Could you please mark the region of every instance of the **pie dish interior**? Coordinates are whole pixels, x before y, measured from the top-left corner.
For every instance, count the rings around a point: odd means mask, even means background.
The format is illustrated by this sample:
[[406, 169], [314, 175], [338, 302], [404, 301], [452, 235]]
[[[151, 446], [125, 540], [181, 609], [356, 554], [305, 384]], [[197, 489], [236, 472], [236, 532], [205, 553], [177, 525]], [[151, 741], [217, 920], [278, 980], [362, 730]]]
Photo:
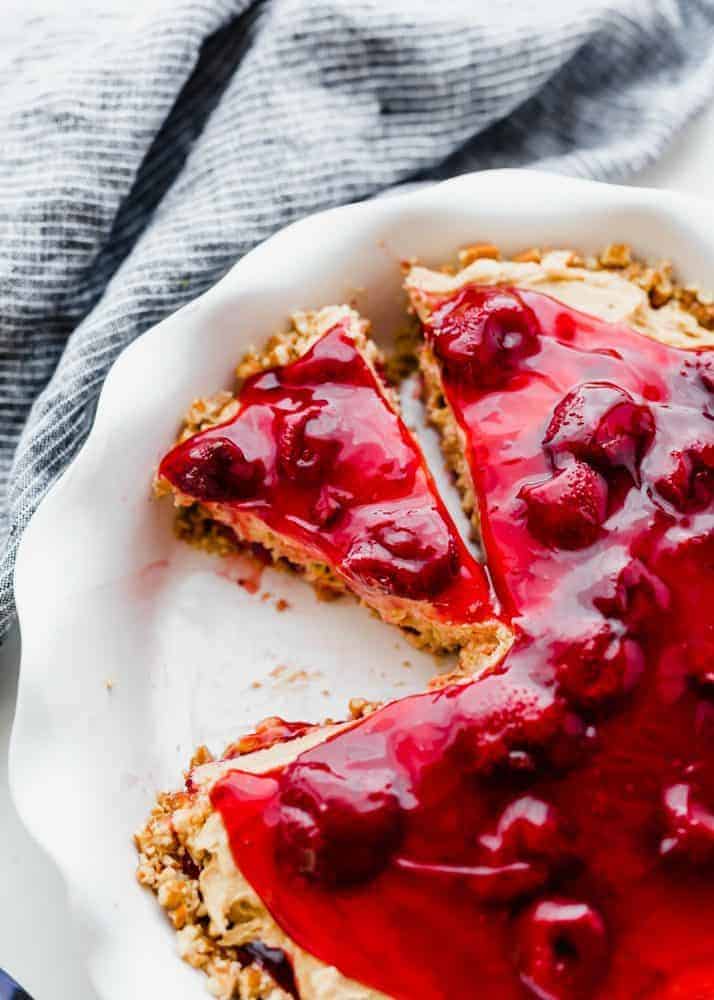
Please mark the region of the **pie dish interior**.
[[[309, 718], [338, 713], [355, 690], [329, 671], [338, 659], [344, 671], [358, 671], [366, 647], [380, 658], [389, 677], [365, 675], [359, 691], [372, 700], [422, 689], [434, 665], [391, 636], [385, 643], [384, 627], [355, 608], [334, 605], [320, 659], [294, 656], [316, 606], [304, 587], [267, 572], [265, 589], [290, 601], [291, 611], [276, 618], [273, 607], [257, 604], [233, 582], [205, 570], [205, 558], [171, 541], [169, 512], [155, 507], [146, 521], [146, 469], [154, 464], [175, 429], [175, 416], [195, 394], [207, 394], [225, 382], [226, 359], [238, 356], [261, 331], [266, 337], [293, 309], [352, 297], [356, 285], [360, 308], [373, 319], [379, 340], [395, 329], [401, 307], [399, 261], [414, 254], [434, 265], [482, 231], [509, 251], [541, 240], [545, 231], [552, 245], [583, 245], [582, 232], [589, 234], [585, 250], [605, 245], [614, 233], [626, 232], [641, 254], [655, 258], [665, 247], [680, 272], [703, 284], [712, 265], [708, 207], [656, 193], [616, 189], [519, 172], [468, 178], [388, 204], [362, 206], [302, 224], [243, 261], [224, 284], [130, 349], [109, 378], [90, 441], [71, 471], [48, 498], [24, 539], [18, 571], [18, 597], [24, 633], [23, 672], [12, 763], [13, 791], [25, 821], [58, 862], [72, 890], [93, 981], [102, 997], [141, 995], [150, 990], [195, 997], [196, 975], [175, 961], [165, 923], [126, 880], [134, 862], [129, 840], [156, 789], [171, 787], [194, 747], [204, 740], [219, 748], [261, 717], [274, 713]], [[271, 682], [270, 673], [291, 652], [293, 672], [323, 670], [316, 682]], [[241, 677], [242, 651], [249, 644], [261, 688], [253, 690]], [[353, 657], [343, 635], [360, 628], [363, 655]], [[271, 647], [261, 637], [275, 621]], [[161, 560], [172, 559], [171, 584]], [[211, 660], [210, 682], [200, 657]], [[62, 823], [47, 824], [51, 814], [62, 816]]]
[[[609, 930], [597, 908], [563, 896], [562, 881], [587, 893], [615, 895], [623, 951], [612, 942], [612, 964], [634, 947], [628, 890], [617, 899], [617, 882], [630, 878], [632, 894], [642, 893], [637, 867], [649, 853], [620, 862], [649, 828], [650, 795], [637, 802], [634, 786], [663, 780], [665, 813], [660, 852], [701, 865], [704, 816], [698, 784], [671, 784], [665, 759], [646, 764], [649, 726], [663, 740], [685, 694], [663, 695], [655, 671], [665, 670], [657, 649], [674, 638], [672, 626], [648, 646], [647, 632], [670, 613], [678, 574], [669, 564], [680, 557], [704, 590], [707, 581], [666, 525], [678, 517], [706, 561], [706, 509], [711, 501], [712, 444], [707, 421], [711, 355], [681, 352], [679, 342], [698, 348], [711, 346], [714, 320], [705, 301], [691, 301], [662, 270], [629, 265], [626, 247], [611, 247], [587, 267], [567, 252], [544, 254], [534, 249], [502, 264], [494, 248], [477, 247], [473, 266], [454, 275], [411, 268], [406, 282], [427, 338], [420, 350], [431, 417], [444, 431], [467, 510], [475, 514], [474, 483], [490, 569], [516, 639], [503, 668], [441, 698], [406, 699], [339, 730], [292, 731], [277, 721], [262, 732], [273, 749], [197, 766], [189, 774], [184, 795], [164, 796], [139, 838], [141, 881], [155, 888], [179, 932], [185, 958], [209, 971], [214, 990], [225, 996], [255, 996], [266, 970], [290, 993], [311, 999], [325, 995], [319, 976], [330, 975], [334, 995], [361, 994], [358, 984], [341, 979], [329, 962], [394, 996], [461, 994], [476, 975], [485, 990], [506, 998], [528, 992], [562, 998], [594, 994], [610, 963]], [[618, 839], [611, 867], [588, 840], [587, 805], [557, 790], [580, 765], [588, 775], [588, 752], [609, 775], [615, 797], [618, 769], [632, 770], [632, 818], [617, 799], [626, 834]], [[305, 826], [285, 839], [298, 803], [326, 788], [317, 830], [328, 824], [334, 768], [350, 793], [382, 800], [375, 826], [363, 829], [357, 811], [338, 854], [323, 838], [294, 854]], [[235, 425], [228, 423], [177, 446], [160, 468], [182, 490], [246, 496], [242, 468], [217, 481], [211, 444]], [[494, 779], [507, 790], [498, 827], [475, 852], [466, 833], [449, 834], [451, 812], [469, 827], [494, 795]], [[675, 642], [668, 674], [694, 669], [689, 650], [708, 642], [705, 622], [689, 617]], [[564, 802], [570, 821], [547, 802], [527, 795], [508, 803], [507, 789], [523, 768]], [[660, 972], [641, 955], [642, 971], [612, 981], [608, 989], [656, 992]], [[369, 928], [380, 921], [377, 938], [383, 945], [397, 924], [402, 928], [390, 948], [395, 970], [379, 969], [359, 952], [374, 947]], [[484, 713], [487, 737], [474, 762], [458, 747]], [[407, 780], [407, 809], [420, 818], [396, 821], [390, 789]], [[572, 823], [583, 826], [584, 876], [565, 872], [577, 855]], [[500, 966], [504, 936], [516, 939], [517, 973]], [[351, 950], [339, 926], [363, 921], [362, 946]], [[307, 953], [276, 928], [261, 908], [261, 895], [283, 928], [293, 926]], [[441, 961], [422, 961], [429, 947], [421, 923], [439, 912], [430, 932]], [[409, 850], [433, 855], [440, 831], [448, 862], [412, 860]], [[556, 517], [529, 499], [555, 487]], [[242, 913], [246, 889], [229, 853], [259, 893]], [[476, 901], [483, 932], [462, 940]], [[632, 695], [635, 706], [629, 734], [616, 721]], [[549, 953], [547, 920], [569, 951]], [[573, 296], [591, 303], [589, 316], [566, 308]], [[604, 797], [607, 785], [591, 771], [593, 801]], [[694, 451], [666, 451], [692, 434], [698, 439]], [[240, 412], [250, 418], [251, 382], [242, 389]], [[257, 762], [279, 748], [288, 767]], [[525, 485], [498, 493], [514, 472]], [[164, 843], [175, 861], [164, 868], [158, 856]], [[509, 826], [520, 831], [511, 849], [504, 847]], [[276, 818], [265, 823], [250, 818], [255, 808]], [[404, 839], [408, 857], [388, 860]], [[648, 531], [663, 554], [649, 553]], [[471, 970], [464, 955], [481, 948]], [[376, 786], [364, 765], [374, 758]], [[519, 274], [522, 284], [510, 286], [508, 272]], [[527, 528], [518, 526], [527, 500]], [[415, 761], [406, 751], [413, 731]], [[551, 295], [527, 290], [541, 283]], [[329, 963], [315, 966], [313, 950]]]

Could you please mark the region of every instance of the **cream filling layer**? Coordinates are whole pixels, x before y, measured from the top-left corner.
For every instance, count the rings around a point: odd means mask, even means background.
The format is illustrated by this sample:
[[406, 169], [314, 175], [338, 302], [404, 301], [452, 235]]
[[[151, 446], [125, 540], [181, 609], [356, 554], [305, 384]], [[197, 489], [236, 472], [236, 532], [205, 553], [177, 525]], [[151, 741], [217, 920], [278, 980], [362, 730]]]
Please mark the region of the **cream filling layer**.
[[430, 312], [430, 297], [447, 295], [470, 283], [486, 285], [508, 285], [535, 290], [551, 296], [568, 306], [611, 322], [623, 322], [640, 332], [669, 345], [686, 348], [714, 346], [714, 331], [707, 330], [674, 299], [658, 309], [653, 306], [645, 290], [616, 270], [594, 270], [571, 265], [572, 251], [556, 250], [545, 254], [540, 262], [523, 262], [480, 258], [453, 276], [418, 266], [411, 267], [406, 279], [406, 288], [422, 320], [426, 320]]
[[389, 1000], [385, 995], [346, 978], [337, 969], [322, 962], [303, 950], [282, 932], [252, 888], [236, 866], [220, 814], [212, 809], [209, 798], [211, 788], [224, 775], [237, 769], [258, 774], [289, 764], [300, 754], [354, 723], [346, 723], [317, 728], [300, 737], [232, 759], [212, 762], [197, 767], [191, 773], [191, 782], [197, 794], [190, 805], [173, 813], [173, 826], [200, 869], [199, 886], [209, 918], [209, 934], [227, 947], [244, 945], [250, 941], [258, 940], [272, 947], [281, 947], [291, 960], [301, 1000]]

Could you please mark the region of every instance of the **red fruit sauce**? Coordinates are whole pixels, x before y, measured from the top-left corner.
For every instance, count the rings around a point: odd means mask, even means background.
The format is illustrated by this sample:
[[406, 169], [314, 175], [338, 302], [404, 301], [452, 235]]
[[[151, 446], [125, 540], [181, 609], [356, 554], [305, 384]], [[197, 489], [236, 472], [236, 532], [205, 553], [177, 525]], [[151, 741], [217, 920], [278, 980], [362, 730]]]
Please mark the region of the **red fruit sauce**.
[[537, 292], [470, 288], [435, 306], [425, 339], [442, 363], [444, 392], [467, 438], [489, 567], [518, 638], [499, 668], [479, 680], [391, 703], [267, 776], [230, 772], [213, 787], [212, 802], [223, 816], [236, 862], [285, 932], [301, 946], [347, 975], [401, 1000], [517, 1000], [618, 1000], [714, 997], [714, 517], [712, 470], [712, 353], [680, 351], [570, 309]]
[[286, 366], [261, 372], [248, 379], [240, 391], [240, 410], [233, 420], [205, 431], [176, 446], [161, 462], [159, 472], [182, 494], [203, 504], [219, 519], [240, 529], [241, 519], [251, 516], [300, 545], [308, 557], [330, 564], [360, 594], [411, 599], [429, 599], [433, 616], [458, 623], [493, 617], [490, 586], [487, 575], [462, 542], [436, 490], [417, 444], [388, 402], [376, 376], [344, 329], [339, 324], [322, 336], [304, 356]]

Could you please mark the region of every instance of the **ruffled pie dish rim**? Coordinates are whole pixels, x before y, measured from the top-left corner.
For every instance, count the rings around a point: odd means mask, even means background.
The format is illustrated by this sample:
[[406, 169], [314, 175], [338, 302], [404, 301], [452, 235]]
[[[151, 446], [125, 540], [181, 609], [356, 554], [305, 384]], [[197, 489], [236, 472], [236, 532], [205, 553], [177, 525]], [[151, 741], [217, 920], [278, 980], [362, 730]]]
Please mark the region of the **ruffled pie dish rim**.
[[[711, 206], [702, 201], [664, 192], [608, 186], [529, 171], [496, 171], [467, 176], [397, 197], [331, 210], [298, 222], [277, 234], [238, 263], [213, 289], [139, 338], [116, 362], [104, 386], [91, 435], [72, 464], [47, 495], [22, 538], [16, 572], [16, 594], [24, 642], [18, 704], [11, 749], [11, 786], [14, 799], [28, 830], [55, 860], [66, 881], [75, 913], [85, 931], [81, 938], [92, 981], [101, 997], [126, 996], [126, 982], [111, 981], [109, 971], [129, 944], [121, 917], [108, 916], [100, 888], [89, 886], [81, 861], [83, 828], [79, 819], [88, 806], [80, 800], [66, 802], [67, 820], [60, 826], [46, 823], [46, 803], [33, 793], [55, 768], [71, 773], [71, 761], [62, 742], [64, 701], [47, 668], [48, 661], [54, 660], [54, 681], [57, 685], [70, 664], [58, 668], [52, 625], [62, 606], [49, 604], [37, 577], [52, 552], [52, 538], [74, 522], [92, 478], [101, 470], [108, 444], [137, 405], [137, 395], [126, 394], [127, 385], [146, 390], [147, 378], [140, 374], [170, 352], [179, 361], [169, 378], [186, 386], [195, 378], [195, 332], [207, 330], [220, 314], [238, 307], [259, 336], [281, 325], [290, 309], [327, 304], [352, 285], [358, 304], [379, 331], [391, 328], [401, 307], [399, 260], [410, 256], [435, 264], [482, 234], [508, 251], [543, 242], [595, 250], [621, 235], [630, 240], [639, 256], [651, 258], [667, 253], [680, 273], [702, 284], [714, 261], [714, 246], [711, 239]], [[362, 274], [355, 262], [364, 259], [367, 248], [374, 250]], [[201, 375], [207, 389], [216, 380], [212, 371]], [[304, 253], [319, 244], [318, 260]], [[163, 964], [176, 960], [169, 948]], [[156, 973], [161, 976], [162, 959], [158, 956]], [[214, 358], [213, 371], [221, 364]]]

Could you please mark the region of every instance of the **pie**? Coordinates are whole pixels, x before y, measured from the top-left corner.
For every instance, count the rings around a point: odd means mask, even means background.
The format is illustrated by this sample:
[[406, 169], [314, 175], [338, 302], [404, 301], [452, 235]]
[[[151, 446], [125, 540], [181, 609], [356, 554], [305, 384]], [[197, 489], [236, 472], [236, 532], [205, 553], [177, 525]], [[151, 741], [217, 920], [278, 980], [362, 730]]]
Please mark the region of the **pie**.
[[210, 522], [223, 526], [241, 541], [259, 545], [276, 560], [286, 560], [322, 589], [349, 590], [386, 621], [397, 624], [421, 646], [437, 652], [459, 649], [461, 668], [466, 674], [503, 651], [508, 633], [498, 619], [488, 578], [461, 539], [437, 492], [418, 445], [397, 413], [395, 401], [378, 371], [380, 360], [376, 345], [366, 336], [366, 323], [349, 307], [329, 307], [318, 312], [295, 316], [292, 330], [241, 366], [244, 379], [237, 397], [226, 400], [212, 418], [215, 423], [179, 442], [162, 460], [158, 474], [159, 489], [172, 491], [176, 505], [193, 510], [197, 504]]
[[[474, 676], [381, 706], [338, 724], [311, 727], [269, 720], [214, 762], [202, 751], [187, 775], [185, 790], [162, 796], [138, 839], [141, 881], [155, 889], [178, 930], [182, 954], [208, 972], [218, 997], [386, 998], [608, 1000], [714, 997], [712, 877], [714, 873], [714, 339], [706, 302], [672, 284], [667, 272], [634, 264], [625, 248], [612, 247], [599, 262], [580, 262], [571, 252], [531, 253], [503, 262], [494, 250], [470, 252], [458, 273], [411, 267], [405, 283], [423, 338], [419, 353], [427, 406], [484, 549], [495, 593], [481, 586]], [[223, 475], [208, 479], [210, 491], [185, 490], [173, 459], [226, 433], [220, 426], [183, 442], [160, 466], [181, 501], [198, 501], [223, 524]], [[357, 594], [391, 622], [375, 595], [390, 576], [384, 571]], [[407, 595], [430, 616], [436, 590]], [[341, 551], [329, 567], [354, 588]], [[440, 509], [427, 471], [421, 503]], [[481, 641], [485, 621], [494, 638]], [[369, 348], [352, 336], [363, 358]], [[239, 462], [239, 482], [251, 480]]]

